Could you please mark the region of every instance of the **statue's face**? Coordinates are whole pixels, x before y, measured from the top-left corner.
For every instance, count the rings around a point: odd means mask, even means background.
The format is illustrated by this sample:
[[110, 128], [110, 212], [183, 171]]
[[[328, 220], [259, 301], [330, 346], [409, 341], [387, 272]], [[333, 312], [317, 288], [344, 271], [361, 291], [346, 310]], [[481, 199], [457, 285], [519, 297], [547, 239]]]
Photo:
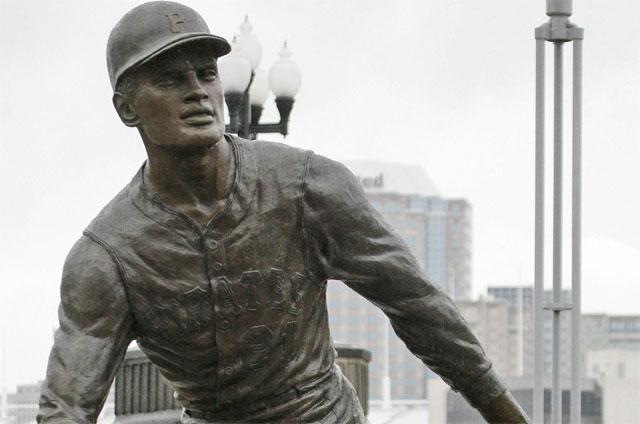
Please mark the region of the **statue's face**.
[[136, 76], [136, 86], [131, 103], [139, 122], [138, 126], [147, 142], [166, 147], [186, 148], [213, 145], [223, 138], [224, 130], [224, 97], [215, 59], [211, 54], [200, 47], [192, 45], [185, 48], [175, 48], [162, 55], [140, 68]]

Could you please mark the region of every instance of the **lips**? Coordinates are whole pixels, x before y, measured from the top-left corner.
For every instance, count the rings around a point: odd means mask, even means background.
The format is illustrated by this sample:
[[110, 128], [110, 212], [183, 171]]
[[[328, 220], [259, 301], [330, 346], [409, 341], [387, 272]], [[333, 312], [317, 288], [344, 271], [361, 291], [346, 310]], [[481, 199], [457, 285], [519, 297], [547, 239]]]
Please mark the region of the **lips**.
[[179, 117], [184, 121], [189, 124], [196, 125], [204, 125], [212, 123], [214, 120], [213, 110], [206, 108], [199, 108], [195, 109], [190, 109], [184, 112]]

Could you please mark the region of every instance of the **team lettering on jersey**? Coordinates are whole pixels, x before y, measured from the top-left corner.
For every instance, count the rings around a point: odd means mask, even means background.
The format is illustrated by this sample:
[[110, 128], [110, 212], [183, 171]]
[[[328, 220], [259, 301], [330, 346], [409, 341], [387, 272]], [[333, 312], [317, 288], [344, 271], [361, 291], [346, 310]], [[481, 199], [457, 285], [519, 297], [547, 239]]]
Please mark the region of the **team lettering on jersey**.
[[[299, 272], [287, 272], [279, 268], [272, 268], [267, 272], [252, 270], [243, 272], [236, 282], [225, 276], [219, 276], [212, 283], [210, 291], [199, 286], [180, 293], [173, 293], [171, 299], [157, 299], [153, 302], [142, 301], [137, 308], [146, 327], [166, 337], [177, 337], [191, 336], [208, 326], [224, 333], [234, 329], [241, 345], [242, 357], [238, 359], [246, 366], [247, 372], [257, 371], [267, 366], [267, 361], [277, 360], [284, 368], [294, 359], [294, 336], [297, 324], [297, 318], [301, 312], [301, 302], [306, 289], [307, 278]], [[281, 318], [265, 323], [259, 322], [257, 317], [255, 325], [244, 328], [237, 328], [238, 318], [243, 314], [254, 314], [259, 313], [274, 313]], [[277, 344], [276, 358], [266, 354]]]

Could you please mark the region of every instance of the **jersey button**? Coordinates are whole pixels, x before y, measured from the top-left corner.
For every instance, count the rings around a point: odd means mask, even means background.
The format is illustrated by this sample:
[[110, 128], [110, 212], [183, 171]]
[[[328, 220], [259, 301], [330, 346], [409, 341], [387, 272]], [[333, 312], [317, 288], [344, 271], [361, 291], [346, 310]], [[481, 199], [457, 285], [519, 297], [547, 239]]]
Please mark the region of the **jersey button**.
[[210, 239], [207, 242], [207, 246], [210, 250], [214, 250], [218, 247], [218, 243], [216, 240]]
[[214, 270], [219, 271], [221, 271], [223, 267], [223, 265], [219, 262], [215, 262], [213, 265]]
[[233, 370], [231, 367], [225, 367], [224, 370], [224, 374], [228, 376], [230, 376], [232, 374]]

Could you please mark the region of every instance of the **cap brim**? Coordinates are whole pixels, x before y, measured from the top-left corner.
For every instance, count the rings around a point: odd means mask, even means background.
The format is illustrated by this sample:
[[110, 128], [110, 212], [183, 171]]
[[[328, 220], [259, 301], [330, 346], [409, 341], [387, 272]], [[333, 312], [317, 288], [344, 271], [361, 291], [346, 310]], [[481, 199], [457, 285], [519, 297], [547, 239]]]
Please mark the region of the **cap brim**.
[[220, 57], [228, 54], [231, 50], [231, 46], [224, 38], [209, 34], [204, 33], [202, 34], [189, 34], [182, 38], [178, 38], [154, 51], [133, 66], [136, 66], [146, 62], [171, 49], [188, 43], [197, 42], [201, 43], [208, 42], [211, 44], [214, 57]]
[[186, 36], [174, 39], [169, 43], [162, 45], [151, 53], [126, 66], [126, 70], [119, 75], [116, 75], [114, 87], [122, 75], [150, 61], [167, 51], [179, 46], [191, 43], [207, 43], [211, 45], [213, 57], [218, 58], [227, 54], [231, 51], [231, 47], [227, 40], [221, 37], [212, 34], [204, 33], [192, 33], [184, 35]]

